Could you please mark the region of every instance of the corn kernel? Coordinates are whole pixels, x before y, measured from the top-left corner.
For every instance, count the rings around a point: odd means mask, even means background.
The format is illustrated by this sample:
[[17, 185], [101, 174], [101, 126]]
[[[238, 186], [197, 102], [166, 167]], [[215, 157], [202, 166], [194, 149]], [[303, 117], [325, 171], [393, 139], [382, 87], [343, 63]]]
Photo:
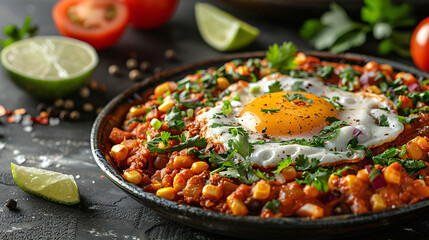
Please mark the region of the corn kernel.
[[182, 190], [186, 187], [187, 182], [187, 178], [186, 180], [183, 175], [179, 174], [176, 174], [173, 180], [173, 187], [176, 192], [178, 192]]
[[366, 169], [361, 169], [361, 171], [360, 169], [356, 175], [357, 178], [364, 182], [369, 182], [369, 175]]
[[378, 194], [376, 193], [372, 195], [370, 199], [370, 203], [372, 207], [372, 210], [376, 211], [377, 210], [382, 210], [387, 208], [386, 204], [382, 197]]
[[296, 55], [296, 58], [294, 60], [295, 63], [299, 65], [301, 65], [305, 63], [306, 59], [306, 55], [304, 53], [300, 52]]
[[254, 186], [253, 191], [253, 198], [256, 199], [261, 199], [259, 200], [267, 199], [270, 195], [271, 186], [265, 181], [260, 181]]
[[171, 92], [175, 90], [177, 88], [177, 84], [175, 82], [169, 81], [168, 81], [156, 87], [154, 91], [154, 95], [158, 97], [164, 95], [166, 92], [171, 91]]
[[319, 192], [315, 186], [311, 184], [312, 185], [306, 185], [303, 190], [304, 190], [304, 192], [308, 197], [315, 198], [319, 195]]
[[178, 156], [173, 159], [174, 164], [174, 168], [188, 168], [192, 166], [193, 162], [193, 161], [192, 157], [188, 156]]
[[320, 218], [324, 216], [324, 209], [317, 205], [309, 203], [307, 203], [305, 204], [295, 212], [298, 216], [303, 217], [308, 217], [312, 219], [315, 219]]
[[225, 71], [228, 72], [234, 71], [236, 69], [236, 65], [231, 62], [229, 62], [225, 64]]
[[175, 198], [176, 194], [176, 193], [172, 187], [166, 187], [164, 188], [158, 189], [156, 193], [156, 196], [164, 198], [169, 200], [173, 200]]
[[147, 107], [144, 106], [140, 107], [134, 106], [130, 108], [129, 112], [131, 117], [134, 117], [145, 114], [147, 111]]
[[401, 182], [401, 174], [399, 170], [397, 168], [397, 164], [400, 164], [398, 163], [397, 162], [390, 165], [383, 171], [383, 175], [387, 183], [392, 184], [398, 184], [398, 186]]
[[127, 149], [129, 148], [124, 145], [120, 144], [116, 144], [111, 148], [111, 152], [110, 153], [113, 158], [119, 161], [122, 161], [126, 159], [128, 155], [129, 150]]
[[167, 111], [175, 105], [175, 101], [173, 100], [168, 100], [164, 101], [158, 108], [158, 110], [159, 110], [163, 112], [169, 112]]
[[287, 167], [283, 169], [282, 169], [281, 173], [286, 181], [290, 181], [295, 179], [297, 177], [297, 173], [296, 169], [292, 166], [289, 166]]
[[239, 66], [238, 68], [237, 66], [236, 72], [241, 75], [250, 75], [250, 72], [248, 68], [243, 66]]
[[248, 214], [248, 210], [243, 201], [230, 195], [230, 196], [227, 197], [227, 201], [226, 201], [228, 206], [232, 212], [233, 215], [239, 215], [243, 216]]
[[162, 185], [159, 181], [155, 180], [154, 180], [151, 185], [153, 186], [151, 187], [155, 190], [159, 190], [158, 189], [162, 188]]
[[346, 183], [348, 187], [350, 193], [356, 193], [361, 191], [364, 185], [364, 183], [358, 178], [354, 175], [347, 175], [345, 178]]
[[209, 166], [206, 162], [202, 161], [197, 161], [192, 164], [191, 169], [195, 174], [199, 174], [203, 172], [203, 171], [208, 169], [209, 167]]
[[140, 183], [142, 179], [142, 176], [138, 171], [134, 170], [130, 170], [132, 171], [127, 171], [124, 173], [124, 177], [127, 181], [132, 183], [134, 184], [138, 184]]
[[409, 73], [401, 72], [400, 72], [396, 74], [395, 79], [397, 79], [401, 78], [402, 80], [402, 84], [404, 85], [408, 85], [414, 83], [418, 83], [418, 81], [414, 76]]
[[338, 180], [340, 177], [336, 175], [332, 174], [331, 174], [328, 181], [328, 186], [330, 190], [334, 190], [335, 182], [338, 181]]
[[226, 88], [230, 86], [230, 84], [228, 80], [229, 79], [227, 79], [224, 77], [221, 77], [217, 78], [217, 88], [221, 90], [225, 90]]
[[368, 62], [364, 67], [364, 70], [369, 71], [375, 71], [379, 69], [379, 64], [373, 61]]
[[393, 73], [393, 69], [390, 65], [386, 64], [381, 64], [380, 67], [380, 69], [386, 71], [390, 73]]
[[217, 186], [209, 184], [207, 185], [205, 185], [202, 191], [203, 196], [211, 200], [212, 201], [217, 201], [223, 196], [223, 192], [222, 187]]
[[271, 74], [271, 70], [267, 68], [262, 68], [259, 73], [259, 77], [261, 78], [266, 76], [270, 74]]
[[380, 89], [378, 89], [380, 88], [374, 85], [371, 85], [367, 87], [366, 90], [371, 93], [377, 94], [381, 94], [382, 93]]

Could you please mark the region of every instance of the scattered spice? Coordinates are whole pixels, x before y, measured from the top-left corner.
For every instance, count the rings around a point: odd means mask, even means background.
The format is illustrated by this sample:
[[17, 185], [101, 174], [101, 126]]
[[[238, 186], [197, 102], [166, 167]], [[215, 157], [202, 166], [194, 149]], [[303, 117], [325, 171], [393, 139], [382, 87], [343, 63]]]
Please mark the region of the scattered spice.
[[86, 99], [90, 97], [90, 89], [87, 87], [83, 87], [79, 90], [81, 91], [79, 92], [81, 97], [84, 99]]
[[65, 100], [64, 104], [64, 108], [67, 109], [73, 109], [75, 105], [73, 100], [69, 99], [68, 99], [66, 100]]
[[106, 85], [102, 84], [100, 84], [97, 90], [98, 92], [102, 93], [106, 92], [107, 88]]
[[56, 108], [52, 106], [50, 106], [46, 108], [46, 112], [48, 113], [48, 116], [56, 116], [58, 112]]
[[91, 90], [97, 90], [98, 86], [98, 83], [96, 81], [92, 80], [93, 81], [90, 81], [88, 85]]
[[16, 109], [14, 110], [14, 114], [18, 114], [22, 115], [26, 113], [26, 109], [22, 108], [18, 108], [20, 109]]
[[126, 66], [128, 69], [132, 69], [137, 68], [138, 64], [137, 60], [135, 58], [131, 58], [126, 61]]
[[64, 103], [64, 100], [60, 98], [56, 99], [54, 102], [54, 106], [57, 108], [63, 107]]
[[176, 51], [173, 49], [167, 49], [164, 54], [166, 59], [170, 61], [172, 61], [176, 60], [177, 56], [176, 55]]
[[74, 120], [75, 121], [80, 119], [80, 113], [77, 111], [75, 110], [71, 112], [69, 116], [71, 120]]
[[116, 65], [111, 65], [110, 67], [109, 65], [108, 72], [109, 74], [115, 76], [115, 75], [119, 75], [120, 71], [118, 66]]
[[39, 103], [36, 108], [37, 108], [38, 111], [44, 111], [46, 109], [46, 105], [43, 103]]
[[69, 115], [69, 111], [65, 110], [62, 110], [59, 115], [59, 118], [62, 120], [68, 119]]
[[9, 209], [11, 210], [15, 210], [17, 206], [17, 201], [13, 200], [15, 199], [10, 199], [8, 200], [7, 200], [4, 206], [5, 206]]
[[141, 74], [139, 70], [135, 69], [131, 70], [129, 73], [129, 77], [130, 79], [135, 81], [140, 79], [141, 78]]
[[140, 67], [141, 71], [146, 72], [148, 72], [150, 69], [150, 63], [147, 61], [143, 61], [140, 65]]
[[85, 103], [83, 106], [83, 110], [86, 112], [92, 112], [94, 109], [93, 105], [90, 103]]

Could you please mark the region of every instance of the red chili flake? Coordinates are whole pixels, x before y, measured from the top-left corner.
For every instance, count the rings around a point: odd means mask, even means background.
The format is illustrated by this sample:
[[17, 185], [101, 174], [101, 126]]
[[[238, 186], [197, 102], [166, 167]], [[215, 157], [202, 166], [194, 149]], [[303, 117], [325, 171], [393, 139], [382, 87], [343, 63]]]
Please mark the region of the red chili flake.
[[34, 118], [33, 117], [33, 122], [36, 123], [40, 123], [41, 119], [41, 118], [42, 117], [38, 116]]
[[47, 125], [49, 122], [49, 118], [47, 117], [41, 117], [40, 122], [40, 124]]
[[105, 176], [103, 175], [99, 176], [102, 178], [105, 178]]
[[0, 117], [5, 115], [6, 114], [6, 110], [1, 104], [0, 106]]
[[300, 106], [306, 105], [307, 104], [303, 101], [292, 101], [293, 104]]
[[10, 116], [14, 113], [9, 109], [6, 110], [6, 115], [9, 116]]
[[26, 109], [22, 108], [18, 109], [16, 109], [14, 110], [14, 114], [18, 114], [23, 115], [26, 113]]
[[6, 119], [7, 122], [10, 123], [14, 123], [15, 121], [15, 119], [13, 115], [9, 115]]
[[45, 111], [43, 111], [38, 115], [42, 118], [46, 118], [49, 117], [49, 113]]

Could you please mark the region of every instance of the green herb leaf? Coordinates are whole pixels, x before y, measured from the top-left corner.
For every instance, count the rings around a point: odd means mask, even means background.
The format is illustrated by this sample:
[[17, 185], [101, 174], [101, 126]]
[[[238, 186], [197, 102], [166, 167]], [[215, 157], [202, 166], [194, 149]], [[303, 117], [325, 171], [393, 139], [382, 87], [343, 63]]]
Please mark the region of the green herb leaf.
[[268, 113], [276, 113], [281, 110], [279, 109], [261, 109], [261, 112]]
[[277, 169], [274, 171], [272, 172], [276, 172], [274, 173], [278, 174], [285, 168], [291, 165], [292, 164], [292, 160], [290, 156], [287, 158], [283, 159], [279, 161]]
[[302, 154], [298, 156], [298, 157], [295, 161], [295, 167], [297, 171], [305, 171], [309, 170], [311, 171], [317, 169], [320, 162], [320, 160], [313, 158], [310, 159], [306, 156]]
[[382, 114], [378, 119], [379, 123], [378, 121], [378, 126], [387, 127], [389, 127], [389, 122], [387, 116], [384, 114]]
[[3, 28], [3, 32], [8, 38], [1, 40], [1, 44], [4, 48], [5, 47], [13, 43], [22, 39], [29, 38], [35, 36], [38, 30], [38, 26], [31, 26], [31, 20], [32, 20], [31, 16], [27, 16], [24, 20], [24, 22], [22, 28], [20, 29], [16, 26], [11, 24], [7, 25]]
[[180, 151], [186, 148], [195, 147], [203, 147], [207, 145], [207, 141], [203, 138], [200, 138], [198, 135], [194, 137], [187, 139], [179, 144], [175, 146], [168, 148], [158, 148], [157, 145], [162, 141], [161, 137], [157, 137], [148, 142], [147, 145], [148, 150], [153, 154], [158, 153], [162, 154], [163, 153], [167, 151], [176, 152]]
[[184, 122], [182, 119], [182, 112], [179, 107], [173, 106], [173, 108], [167, 113], [165, 117], [165, 121], [166, 121], [168, 126], [170, 129], [174, 129], [180, 131], [184, 130], [186, 127]]
[[274, 199], [273, 200], [268, 202], [264, 205], [263, 209], [268, 209], [274, 213], [272, 214], [276, 214], [277, 213], [279, 208], [281, 204], [282, 203], [278, 200]]
[[358, 72], [350, 66], [348, 66], [342, 70], [338, 76], [341, 78], [341, 82], [343, 86], [343, 87], [340, 88], [343, 90], [352, 92], [354, 89], [354, 87], [357, 83], [358, 85], [358, 78], [356, 78], [360, 76], [360, 73]]
[[415, 119], [419, 118], [419, 115], [414, 115], [410, 116], [398, 116], [398, 118], [399, 122], [404, 124], [409, 123], [413, 123]]
[[314, 101], [304, 97], [302, 94], [298, 93], [287, 93], [287, 94], [282, 97], [284, 97], [290, 101], [297, 100], [301, 100], [308, 103], [313, 103]]
[[282, 91], [280, 82], [278, 81], [274, 82], [271, 86], [270, 84], [268, 93], [279, 92], [281, 92]]
[[231, 113], [232, 111], [232, 107], [230, 101], [231, 100], [224, 100], [223, 103], [224, 103], [222, 107], [222, 111], [224, 115], [227, 115]]
[[256, 171], [256, 175], [262, 179], [266, 180], [267, 181], [272, 181], [276, 178], [274, 176], [270, 176], [268, 173], [264, 172], [261, 172], [258, 168]]
[[266, 59], [268, 62], [268, 68], [272, 69], [273, 68], [274, 68], [281, 72], [284, 72], [297, 66], [297, 65], [294, 61], [295, 57], [294, 55], [297, 50], [297, 48], [291, 43], [293, 42], [284, 42], [280, 48], [278, 44], [273, 44], [275, 45], [270, 46], [266, 54]]
[[291, 91], [304, 92], [306, 92], [306, 90], [305, 90], [301, 87], [303, 83], [302, 81], [296, 81], [291, 87]]

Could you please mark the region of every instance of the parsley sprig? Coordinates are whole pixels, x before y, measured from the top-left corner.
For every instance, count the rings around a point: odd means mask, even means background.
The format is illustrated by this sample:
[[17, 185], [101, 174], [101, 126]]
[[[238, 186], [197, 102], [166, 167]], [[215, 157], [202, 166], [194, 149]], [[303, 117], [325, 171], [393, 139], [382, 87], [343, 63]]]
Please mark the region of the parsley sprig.
[[297, 66], [297, 65], [294, 61], [296, 57], [294, 55], [297, 50], [297, 48], [290, 42], [282, 42], [284, 43], [280, 46], [276, 44], [271, 45], [266, 53], [266, 59], [268, 62], [268, 68], [271, 69], [276, 69], [281, 72], [286, 72], [291, 69]]
[[380, 41], [378, 47], [378, 52], [384, 55], [393, 52], [403, 56], [409, 56], [409, 40], [411, 35], [411, 31], [398, 30], [407, 27], [412, 27], [416, 22], [410, 5], [405, 3], [398, 5], [393, 4], [390, 0], [364, 0], [365, 5], [361, 8], [361, 18], [362, 22], [354, 21], [347, 15], [346, 11], [337, 4], [334, 3], [330, 5], [330, 10], [324, 13], [320, 19], [310, 19], [305, 22], [300, 31], [301, 36], [306, 39], [318, 50], [328, 49], [334, 53], [344, 52], [352, 48], [362, 46], [366, 41], [370, 32], [375, 39]]
[[31, 25], [32, 20], [31, 16], [27, 16], [25, 19], [21, 29], [15, 25], [11, 24], [7, 25], [3, 28], [3, 32], [8, 38], [1, 40], [1, 44], [4, 48], [5, 47], [13, 43], [22, 39], [29, 38], [30, 38], [36, 35], [38, 30], [38, 26]]

